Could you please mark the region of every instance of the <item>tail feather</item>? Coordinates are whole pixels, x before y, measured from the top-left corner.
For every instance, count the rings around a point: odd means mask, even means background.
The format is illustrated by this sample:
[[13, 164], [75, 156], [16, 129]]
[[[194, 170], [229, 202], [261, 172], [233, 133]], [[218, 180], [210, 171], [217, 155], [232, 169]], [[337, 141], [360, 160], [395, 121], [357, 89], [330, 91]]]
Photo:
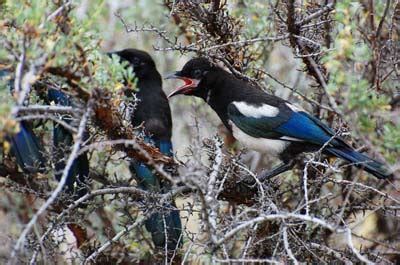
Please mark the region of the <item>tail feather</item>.
[[29, 129], [22, 121], [20, 124], [20, 131], [16, 134], [10, 138], [11, 142], [11, 152], [16, 158], [18, 164], [24, 172], [29, 173], [36, 173], [38, 172], [43, 173], [45, 169], [45, 160], [43, 154], [43, 150], [39, 144], [39, 141], [31, 129]]
[[[89, 161], [86, 152], [77, 157], [74, 161], [68, 173], [66, 184], [66, 191], [71, 194], [74, 194], [74, 198], [75, 200], [87, 194], [88, 190], [87, 186], [89, 171]], [[53, 155], [56, 162], [55, 165], [56, 172], [55, 176], [57, 180], [61, 179], [63, 168], [64, 170], [66, 164], [65, 157], [65, 152], [73, 143], [73, 138], [70, 132], [62, 126], [58, 124], [54, 124], [53, 135], [53, 144], [54, 146]], [[71, 102], [67, 95], [61, 91], [53, 89], [48, 89], [48, 99], [55, 102], [57, 104], [65, 106], [70, 106]], [[62, 119], [69, 124], [71, 122], [71, 118], [66, 116]], [[87, 134], [84, 138], [88, 138]]]
[[[174, 203], [168, 205], [164, 205], [164, 210], [152, 214], [145, 222], [145, 227], [151, 234], [153, 242], [157, 248], [164, 249], [166, 243], [168, 250], [174, 250], [180, 247], [182, 242], [181, 238], [182, 226], [179, 212]], [[137, 161], [133, 161], [130, 166], [130, 170], [135, 173], [135, 177], [141, 189], [157, 192], [164, 192], [170, 190], [168, 184], [161, 182], [159, 178], [144, 164]], [[154, 141], [149, 138], [145, 138], [145, 141], [153, 144], [157, 146], [164, 155], [172, 156], [172, 145], [170, 141]]]
[[[44, 151], [43, 147], [39, 144], [39, 140], [30, 128], [26, 126], [24, 122], [20, 122], [20, 132], [9, 138], [11, 142], [11, 152], [16, 158], [18, 164], [24, 172], [31, 173], [41, 172], [42, 174], [45, 170], [45, 160], [43, 155]], [[67, 192], [75, 194], [76, 198], [81, 197], [87, 193], [87, 186], [85, 185], [89, 172], [89, 163], [86, 152], [79, 156], [74, 162], [68, 174], [66, 185], [67, 189]], [[70, 147], [73, 141], [73, 138], [70, 132], [63, 127], [55, 123], [53, 133], [53, 143], [55, 147], [53, 154], [56, 164], [55, 166], [56, 172], [55, 176], [58, 181], [61, 177], [61, 173], [65, 166], [64, 155], [65, 148]], [[66, 94], [61, 91], [53, 89], [48, 89], [48, 100], [53, 101], [57, 104], [65, 106], [71, 105], [70, 100]], [[1, 68], [0, 73], [0, 77], [6, 77], [10, 76], [10, 71]], [[9, 78], [8, 85], [11, 92], [13, 89], [13, 83], [12, 78]], [[68, 117], [64, 117], [63, 120], [68, 123], [72, 120]], [[75, 188], [75, 183], [78, 182], [77, 188]]]
[[[167, 239], [167, 246], [168, 250], [172, 250], [176, 249], [180, 247], [182, 243], [181, 236], [181, 226], [182, 226], [178, 210], [169, 210], [169, 212], [158, 212], [151, 215], [145, 222], [145, 226], [147, 230], [151, 233], [154, 244], [159, 248], [164, 248]], [[166, 239], [165, 232], [167, 232], [167, 237]], [[167, 208], [171, 208], [172, 207], [164, 206]], [[166, 226], [164, 226], [164, 221], [165, 223]]]
[[326, 148], [326, 151], [331, 154], [338, 157], [348, 161], [352, 163], [356, 166], [370, 173], [376, 177], [382, 179], [390, 177], [391, 175], [383, 164], [367, 156], [356, 151], [350, 147], [346, 146], [341, 147], [330, 147]]
[[[24, 122], [20, 122], [20, 131], [16, 134], [7, 138], [7, 140], [11, 142], [11, 152], [16, 158], [18, 164], [22, 170], [26, 173], [36, 173], [38, 172], [43, 173], [45, 170], [45, 160], [43, 154], [43, 149], [39, 143], [39, 140], [31, 129]], [[7, 69], [0, 69], [0, 79], [7, 82], [6, 84], [11, 93], [14, 89], [14, 82], [11, 71]]]

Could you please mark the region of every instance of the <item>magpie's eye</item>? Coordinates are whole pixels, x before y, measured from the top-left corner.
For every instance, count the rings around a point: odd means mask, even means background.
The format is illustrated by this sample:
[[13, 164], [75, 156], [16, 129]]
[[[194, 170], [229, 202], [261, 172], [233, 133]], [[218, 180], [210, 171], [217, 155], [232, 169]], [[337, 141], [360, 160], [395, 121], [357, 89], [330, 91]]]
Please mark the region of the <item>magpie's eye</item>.
[[140, 65], [141, 62], [139, 58], [135, 57], [133, 59], [133, 64], [136, 66]]
[[193, 74], [195, 78], [200, 78], [202, 74], [202, 71], [199, 69], [195, 69], [197, 70], [194, 70]]

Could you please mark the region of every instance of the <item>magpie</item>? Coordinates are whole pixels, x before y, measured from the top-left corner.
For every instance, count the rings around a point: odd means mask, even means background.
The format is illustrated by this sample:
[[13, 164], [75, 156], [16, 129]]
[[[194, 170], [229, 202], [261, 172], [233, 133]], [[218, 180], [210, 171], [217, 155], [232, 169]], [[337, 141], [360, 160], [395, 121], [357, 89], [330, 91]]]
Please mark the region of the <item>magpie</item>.
[[[173, 157], [173, 148], [171, 140], [172, 132], [172, 122], [170, 106], [166, 95], [162, 89], [162, 80], [161, 76], [157, 70], [155, 63], [148, 53], [135, 49], [125, 49], [120, 51], [109, 53], [119, 56], [120, 60], [127, 62], [129, 66], [132, 66], [134, 74], [137, 80], [137, 92], [130, 89], [125, 90], [126, 103], [123, 112], [125, 117], [132, 126], [137, 127], [143, 126], [143, 135], [146, 142], [155, 146], [166, 156]], [[151, 234], [154, 245], [159, 249], [164, 249], [166, 245], [171, 252], [181, 246], [181, 241], [182, 223], [174, 202], [171, 204], [165, 205], [163, 210], [152, 214], [145, 222], [145, 227]], [[165, 193], [171, 189], [170, 184], [162, 180], [144, 163], [137, 161], [132, 161], [130, 168], [137, 181], [140, 188], [148, 191]]]
[[237, 140], [250, 149], [269, 154], [280, 159], [282, 163], [268, 172], [261, 175], [259, 179], [264, 180], [275, 176], [293, 168], [296, 156], [304, 152], [314, 152], [320, 150], [326, 154], [338, 157], [347, 161], [379, 178], [388, 178], [390, 174], [382, 163], [372, 159], [367, 156], [356, 151], [342, 139], [336, 135], [334, 131], [317, 118], [311, 115], [302, 109], [278, 97], [265, 93], [260, 89], [243, 80], [237, 78], [223, 69], [211, 63], [207, 59], [199, 57], [188, 61], [181, 70], [169, 75], [165, 79], [180, 79], [184, 81], [184, 85], [172, 92], [167, 98], [180, 94], [200, 97], [215, 111], [224, 124], [232, 133]]
[[[11, 145], [11, 153], [16, 159], [17, 165], [26, 173], [45, 173], [47, 161], [46, 156], [46, 151], [44, 147], [28, 122], [22, 121], [19, 124], [19, 131], [15, 134], [6, 136]], [[82, 153], [73, 163], [68, 174], [65, 187], [67, 194], [73, 194], [73, 199], [78, 199], [87, 193], [87, 181], [89, 173], [89, 162], [87, 157], [87, 153]], [[65, 164], [65, 160], [64, 156], [66, 147], [67, 149], [72, 145], [73, 139], [72, 134], [59, 124], [54, 123], [53, 136], [53, 150], [52, 155], [55, 162], [55, 176], [57, 180], [60, 180]], [[48, 94], [45, 100], [50, 102], [52, 101], [58, 104], [67, 106], [71, 105], [71, 101], [64, 92], [53, 89], [49, 89]], [[14, 90], [13, 81], [11, 77], [11, 73], [4, 69], [0, 71], [0, 78], [8, 78], [7, 85], [11, 93]], [[68, 118], [64, 116], [63, 120], [68, 123], [72, 121]]]
[[[73, 199], [75, 200], [87, 194], [89, 190], [89, 161], [87, 152], [82, 152], [73, 162], [68, 172], [65, 186], [67, 194], [73, 194]], [[73, 134], [61, 125], [54, 122], [53, 127], [53, 143], [52, 156], [55, 166], [55, 176], [58, 181], [61, 179], [63, 171], [66, 165], [66, 160], [69, 156], [65, 156], [66, 152], [73, 144]], [[67, 106], [72, 106], [73, 103], [70, 97], [60, 90], [52, 89], [48, 89], [47, 97], [47, 101], [55, 103], [56, 105]], [[70, 116], [64, 116], [61, 118], [65, 123], [71, 124], [72, 120]], [[89, 137], [88, 132], [86, 130], [82, 138], [86, 141]]]

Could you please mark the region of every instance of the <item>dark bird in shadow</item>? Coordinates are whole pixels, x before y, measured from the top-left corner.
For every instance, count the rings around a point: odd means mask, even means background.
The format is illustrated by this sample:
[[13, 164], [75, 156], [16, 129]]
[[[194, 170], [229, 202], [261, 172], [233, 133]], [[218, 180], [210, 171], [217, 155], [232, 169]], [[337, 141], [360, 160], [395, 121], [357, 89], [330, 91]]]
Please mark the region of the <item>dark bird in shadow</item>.
[[[133, 69], [137, 82], [138, 91], [135, 92], [129, 89], [124, 92], [127, 100], [124, 104], [122, 111], [125, 118], [135, 127], [142, 126], [145, 141], [157, 147], [164, 155], [173, 157], [173, 148], [171, 140], [172, 130], [172, 123], [170, 106], [166, 95], [162, 89], [162, 80], [161, 76], [157, 70], [155, 63], [148, 53], [135, 49], [127, 49], [110, 53], [110, 57], [114, 54], [120, 57], [121, 60], [128, 62]], [[157, 212], [153, 213], [145, 222], [146, 229], [151, 233], [154, 244], [157, 248], [162, 249], [166, 247], [170, 251], [175, 250], [181, 246], [182, 242], [181, 236], [182, 230], [181, 219], [174, 203], [164, 205], [164, 207]], [[170, 185], [167, 181], [163, 180], [145, 164], [139, 161], [132, 161], [130, 165], [131, 170], [141, 188], [148, 191], [165, 193], [171, 189]]]

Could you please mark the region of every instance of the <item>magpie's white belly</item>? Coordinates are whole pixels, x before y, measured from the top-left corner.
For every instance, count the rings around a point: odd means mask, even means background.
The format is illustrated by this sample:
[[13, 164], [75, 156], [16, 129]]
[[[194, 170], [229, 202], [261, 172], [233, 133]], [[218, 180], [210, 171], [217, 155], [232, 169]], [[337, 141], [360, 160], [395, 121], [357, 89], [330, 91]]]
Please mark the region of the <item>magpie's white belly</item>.
[[233, 136], [242, 144], [249, 149], [257, 151], [263, 153], [267, 153], [272, 155], [277, 156], [288, 146], [289, 142], [287, 141], [272, 139], [260, 138], [256, 138], [249, 135], [244, 132], [237, 127], [234, 123], [230, 122], [232, 128]]

